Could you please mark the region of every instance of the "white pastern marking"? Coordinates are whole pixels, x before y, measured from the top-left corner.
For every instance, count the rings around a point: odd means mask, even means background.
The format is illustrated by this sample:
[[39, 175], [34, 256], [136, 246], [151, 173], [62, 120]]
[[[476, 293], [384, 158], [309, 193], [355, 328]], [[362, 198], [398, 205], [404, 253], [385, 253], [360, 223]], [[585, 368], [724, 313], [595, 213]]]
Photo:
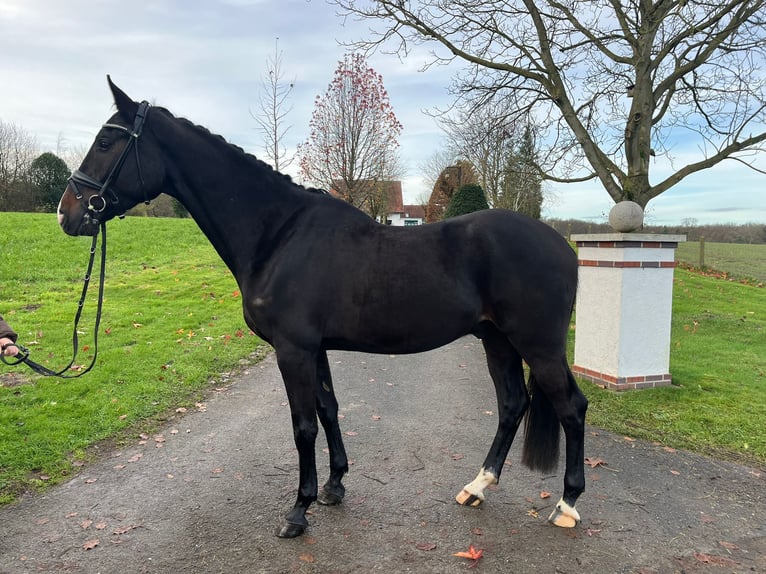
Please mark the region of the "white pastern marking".
[[470, 483], [465, 486], [464, 490], [475, 496], [481, 500], [485, 500], [484, 490], [489, 486], [498, 483], [498, 479], [495, 474], [482, 468], [476, 478]]

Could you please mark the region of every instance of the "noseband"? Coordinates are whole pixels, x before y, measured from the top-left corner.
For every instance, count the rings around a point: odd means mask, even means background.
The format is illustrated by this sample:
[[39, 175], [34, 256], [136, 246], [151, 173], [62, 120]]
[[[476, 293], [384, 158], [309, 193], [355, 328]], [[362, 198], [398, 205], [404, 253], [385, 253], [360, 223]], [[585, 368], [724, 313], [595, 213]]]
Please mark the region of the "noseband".
[[[76, 169], [71, 175], [69, 181], [74, 190], [76, 199], [82, 201], [84, 196], [77, 184], [88, 188], [100, 190], [98, 193], [87, 198], [87, 211], [96, 214], [103, 212], [108, 204], [107, 198], [115, 205], [119, 204], [119, 199], [115, 191], [111, 189], [112, 184], [118, 175], [131, 149], [135, 149], [136, 164], [141, 186], [144, 191], [144, 203], [149, 203], [144, 186], [143, 176], [141, 172], [138, 148], [138, 140], [141, 135], [150, 105], [147, 101], [143, 101], [139, 105], [132, 130], [121, 125], [109, 123], [103, 124], [102, 128], [109, 128], [121, 130], [129, 135], [128, 142], [104, 181], [99, 181]], [[99, 223], [95, 219], [93, 223]]]

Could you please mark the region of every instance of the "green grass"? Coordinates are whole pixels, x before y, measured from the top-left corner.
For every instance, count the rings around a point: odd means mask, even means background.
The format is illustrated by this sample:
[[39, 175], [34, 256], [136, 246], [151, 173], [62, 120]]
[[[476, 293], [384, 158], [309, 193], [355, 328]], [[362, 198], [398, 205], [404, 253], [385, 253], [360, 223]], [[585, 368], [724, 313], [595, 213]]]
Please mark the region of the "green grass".
[[[113, 438], [128, 430], [137, 433], [148, 429], [158, 417], [199, 400], [215, 375], [233, 370], [262, 344], [244, 325], [236, 282], [192, 220], [131, 218], [108, 225], [107, 280], [97, 362], [93, 371], [78, 379], [63, 380], [33, 376], [24, 364], [11, 369], [0, 363], [0, 489], [0, 501], [11, 499], [23, 490], [55, 483], [71, 475], [88, 456], [88, 447], [99, 441]], [[72, 326], [88, 256], [91, 238], [70, 238], [61, 232], [53, 215], [0, 213], [0, 226], [4, 231], [4, 254], [0, 261], [0, 312], [19, 334], [19, 342], [31, 348], [31, 359], [57, 370], [70, 360]], [[95, 314], [96, 280], [94, 276], [80, 328], [80, 364], [88, 364], [93, 351], [92, 331]]]
[[606, 392], [588, 383], [581, 383], [590, 401], [588, 420], [591, 424], [635, 437], [658, 441], [669, 446], [687, 449], [759, 465], [766, 464], [766, 317], [766, 291], [762, 288], [703, 275], [676, 268], [673, 301], [670, 366], [674, 384], [669, 387], [623, 393]]
[[[24, 491], [46, 488], [71, 476], [89, 459], [92, 445], [150, 431], [178, 407], [194, 405], [225, 374], [237, 369], [242, 361], [254, 361], [253, 352], [267, 348], [247, 330], [241, 315], [241, 298], [231, 275], [192, 220], [132, 218], [110, 223], [106, 292], [98, 361], [94, 370], [80, 379], [64, 380], [34, 377], [26, 367], [0, 368], [0, 502], [8, 502]], [[672, 328], [671, 371], [675, 383], [672, 387], [617, 394], [583, 383], [590, 400], [589, 423], [626, 435], [659, 441], [664, 444], [766, 465], [766, 298], [765, 289], [677, 269]], [[0, 259], [0, 310], [32, 352], [32, 358], [53, 369], [67, 364], [71, 354], [71, 330], [91, 239], [64, 236], [52, 215], [0, 213], [0, 226], [4, 231], [3, 255]], [[93, 284], [81, 326], [81, 365], [91, 356], [95, 293]]]
[[[766, 283], [766, 244], [753, 245], [745, 244], [717, 243], [705, 242], [704, 253], [704, 270], [715, 271], [728, 274], [726, 278], [741, 279], [750, 279], [755, 283]], [[680, 244], [676, 253], [677, 260], [695, 268], [700, 268], [700, 242], [685, 242]]]

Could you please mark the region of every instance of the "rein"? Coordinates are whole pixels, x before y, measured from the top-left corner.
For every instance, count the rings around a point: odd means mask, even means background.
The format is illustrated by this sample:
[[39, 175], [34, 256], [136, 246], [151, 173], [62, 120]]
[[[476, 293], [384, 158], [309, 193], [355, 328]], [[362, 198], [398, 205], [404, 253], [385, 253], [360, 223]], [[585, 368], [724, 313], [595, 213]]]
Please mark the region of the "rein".
[[72, 340], [73, 356], [69, 364], [59, 371], [54, 371], [29, 359], [30, 350], [22, 345], [14, 344], [20, 351], [20, 354], [10, 358], [0, 353], [0, 358], [6, 365], [13, 366], [24, 363], [40, 375], [64, 378], [77, 378], [89, 372], [95, 364], [98, 352], [98, 334], [102, 312], [107, 246], [105, 222], [100, 222], [95, 216], [103, 212], [108, 204], [108, 200], [115, 205], [119, 204], [119, 199], [115, 191], [111, 188], [131, 150], [135, 150], [136, 165], [141, 186], [144, 191], [145, 203], [149, 203], [145, 188], [138, 151], [138, 140], [142, 132], [150, 105], [147, 101], [139, 103], [132, 130], [118, 124], [106, 123], [101, 127], [121, 130], [128, 134], [129, 138], [127, 143], [104, 181], [99, 181], [79, 170], [74, 170], [69, 179], [77, 200], [83, 201], [84, 195], [78, 185], [98, 190], [98, 193], [90, 196], [85, 200], [87, 210], [84, 216], [100, 227], [102, 238], [98, 298], [94, 332], [94, 355], [88, 367], [74, 375], [64, 374], [73, 367], [78, 354], [79, 343], [77, 330], [82, 313], [92, 273], [98, 241], [98, 232], [94, 235], [90, 251], [90, 257], [74, 322]]
[[102, 312], [105, 275], [105, 266], [107, 249], [106, 232], [106, 224], [101, 222], [100, 231], [102, 238], [97, 309], [94, 330], [94, 352], [93, 357], [88, 367], [74, 375], [64, 374], [72, 368], [77, 357], [79, 344], [78, 333], [78, 326], [82, 313], [92, 273], [98, 241], [98, 234], [94, 235], [90, 251], [90, 257], [74, 322], [72, 340], [73, 356], [68, 365], [58, 371], [54, 371], [29, 359], [29, 349], [17, 343], [13, 344], [20, 350], [20, 355], [9, 357], [0, 354], [0, 358], [6, 365], [15, 366], [23, 362], [39, 375], [63, 378], [77, 378], [89, 372], [93, 367], [96, 361], [98, 353], [98, 335]]

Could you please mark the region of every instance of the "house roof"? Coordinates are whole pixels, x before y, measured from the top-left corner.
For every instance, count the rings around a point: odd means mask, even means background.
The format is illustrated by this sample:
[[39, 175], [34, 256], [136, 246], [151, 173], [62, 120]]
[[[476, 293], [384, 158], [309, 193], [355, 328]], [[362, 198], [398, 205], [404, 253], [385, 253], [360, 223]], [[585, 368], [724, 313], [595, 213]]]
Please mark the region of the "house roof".
[[425, 210], [423, 206], [419, 205], [402, 205], [403, 211], [406, 217], [413, 218], [420, 218], [421, 220], [425, 220]]
[[[371, 180], [363, 180], [358, 183], [368, 183], [383, 186], [387, 197], [387, 213], [403, 213], [402, 185], [400, 181], [386, 181], [374, 182]], [[333, 196], [345, 199], [347, 196], [347, 186], [345, 182], [337, 180], [332, 182], [330, 192]]]

